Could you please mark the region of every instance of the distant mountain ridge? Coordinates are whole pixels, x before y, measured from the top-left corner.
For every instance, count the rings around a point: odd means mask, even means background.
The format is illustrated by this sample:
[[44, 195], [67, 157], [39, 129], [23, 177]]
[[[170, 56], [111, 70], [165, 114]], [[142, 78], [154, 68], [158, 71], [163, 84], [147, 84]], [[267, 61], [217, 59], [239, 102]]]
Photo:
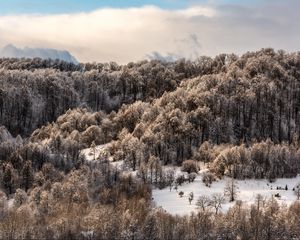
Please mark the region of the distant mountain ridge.
[[22, 48], [18, 48], [15, 46], [11, 44], [7, 45], [1, 49], [0, 50], [0, 57], [15, 58], [31, 58], [52, 59], [57, 59], [77, 64], [78, 62], [75, 57], [71, 55], [68, 51], [63, 51], [54, 49], [46, 48], [27, 48], [29, 47]]

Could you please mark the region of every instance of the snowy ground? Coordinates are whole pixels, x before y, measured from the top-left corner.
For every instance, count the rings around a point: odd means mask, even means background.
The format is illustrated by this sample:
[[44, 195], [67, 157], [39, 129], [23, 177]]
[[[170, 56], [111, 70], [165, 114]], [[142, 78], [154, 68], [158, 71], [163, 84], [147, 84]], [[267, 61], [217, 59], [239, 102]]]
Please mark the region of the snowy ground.
[[[170, 193], [169, 187], [161, 190], [157, 189], [153, 189], [153, 198], [157, 207], [161, 207], [171, 214], [177, 214], [182, 215], [191, 213], [193, 211], [197, 211], [196, 203], [199, 196], [202, 195], [210, 196], [215, 193], [219, 193], [223, 194], [226, 183], [228, 179], [225, 178], [214, 182], [210, 188], [206, 187], [202, 181], [202, 172], [197, 177], [193, 183], [185, 183], [181, 186], [178, 186], [177, 192], [173, 188]], [[290, 204], [296, 200], [296, 196], [292, 190], [300, 181], [300, 174], [296, 178], [288, 179], [284, 178], [282, 179], [278, 179], [273, 183], [269, 183], [268, 180], [237, 180], [238, 190], [237, 200], [240, 200], [248, 204], [253, 204], [258, 193], [269, 199], [277, 193], [279, 193], [282, 198], [278, 199], [279, 204]], [[222, 205], [222, 211], [228, 210], [235, 203], [229, 203], [226, 198], [226, 203]], [[190, 205], [188, 200], [188, 196], [191, 191], [194, 195], [194, 199]], [[287, 184], [289, 190], [276, 190], [277, 186], [284, 189]], [[178, 194], [179, 191], [184, 191], [184, 195], [181, 199]]]
[[113, 161], [113, 157], [109, 154], [107, 150], [109, 146], [109, 144], [102, 144], [104, 145], [99, 145], [94, 148], [96, 149], [90, 148], [88, 148], [81, 150], [81, 152], [85, 157], [87, 161], [98, 161], [98, 159], [102, 156], [104, 156], [108, 158], [112, 166], [113, 166], [119, 169], [123, 169], [123, 161]]
[[87, 161], [93, 161], [98, 159], [99, 157], [100, 156], [106, 154], [107, 151], [106, 150], [108, 146], [108, 144], [103, 144], [105, 145], [99, 145], [95, 147], [95, 149], [90, 148], [84, 149], [81, 151], [81, 153], [86, 156], [85, 157]]
[[[210, 196], [215, 193], [219, 193], [223, 194], [228, 179], [226, 178], [213, 182], [210, 188], [205, 186], [202, 180], [203, 173], [208, 170], [202, 170], [198, 175], [194, 182], [190, 183], [185, 183], [181, 186], [178, 186], [177, 191], [172, 189], [171, 193], [168, 187], [162, 190], [154, 189], [152, 193], [153, 199], [157, 207], [161, 207], [171, 214], [177, 214], [182, 215], [191, 213], [193, 211], [197, 211], [196, 203], [199, 196], [202, 195]], [[288, 178], [277, 179], [274, 183], [271, 183], [267, 180], [256, 180], [252, 179], [244, 180], [236, 180], [236, 184], [238, 185], [238, 191], [237, 200], [241, 200], [245, 203], [250, 204], [254, 203], [256, 195], [260, 194], [267, 199], [269, 199], [276, 194], [279, 193], [281, 197], [280, 198], [276, 198], [280, 204], [290, 204], [296, 200], [296, 196], [292, 190], [300, 181], [300, 174], [295, 178], [288, 179]], [[113, 158], [107, 153], [108, 144], [95, 146], [95, 153], [93, 148], [84, 149], [82, 152], [88, 161], [97, 161], [98, 158], [105, 155], [110, 160], [112, 165], [122, 170], [124, 174], [129, 173], [136, 176], [136, 172], [125, 170], [123, 165], [123, 161], [113, 162]], [[222, 205], [222, 211], [228, 210], [234, 203], [229, 203], [226, 198], [226, 203]], [[168, 167], [163, 167], [166, 169], [174, 169], [176, 175], [183, 174], [180, 170], [180, 168]], [[194, 195], [194, 199], [190, 205], [188, 200], [188, 196], [192, 191]], [[287, 184], [289, 190], [277, 190], [277, 187], [284, 189]], [[181, 191], [185, 192], [182, 198], [177, 194]], [[201, 169], [205, 168], [204, 164]]]
[[14, 198], [12, 198], [8, 200], [7, 205], [10, 210], [14, 205]]

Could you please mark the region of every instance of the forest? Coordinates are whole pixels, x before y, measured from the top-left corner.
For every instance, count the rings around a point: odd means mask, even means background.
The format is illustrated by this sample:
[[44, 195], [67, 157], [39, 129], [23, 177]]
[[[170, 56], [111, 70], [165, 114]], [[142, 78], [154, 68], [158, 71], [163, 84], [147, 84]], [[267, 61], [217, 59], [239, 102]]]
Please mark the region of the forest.
[[[277, 178], [291, 178], [300, 173], [300, 53], [289, 53], [268, 48], [253, 52], [248, 52], [240, 56], [233, 54], [221, 54], [213, 58], [203, 56], [194, 61], [182, 59], [172, 62], [148, 60], [122, 65], [113, 62], [76, 64], [55, 60], [0, 58], [0, 239], [224, 239], [300, 239], [300, 204], [299, 200], [288, 206], [279, 205], [275, 199], [265, 200], [259, 195], [251, 206], [236, 200], [235, 205], [226, 212], [218, 212], [211, 208], [199, 208], [197, 212], [184, 216], [172, 215], [155, 205], [151, 194], [154, 188], [170, 188], [187, 180], [176, 177], [167, 167], [179, 167], [188, 174], [188, 181], [193, 181], [201, 166], [206, 166], [209, 171], [207, 181], [229, 177], [233, 179], [266, 179], [273, 183]], [[107, 152], [92, 161], [87, 160], [82, 150], [107, 145]], [[123, 168], [119, 168], [114, 162], [124, 162]]]

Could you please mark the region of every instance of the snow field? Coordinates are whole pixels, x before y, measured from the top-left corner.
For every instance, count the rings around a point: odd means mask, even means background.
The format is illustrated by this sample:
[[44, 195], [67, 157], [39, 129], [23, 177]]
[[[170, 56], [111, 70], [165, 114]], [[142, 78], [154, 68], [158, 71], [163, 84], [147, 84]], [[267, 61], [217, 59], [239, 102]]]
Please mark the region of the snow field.
[[[161, 207], [168, 212], [172, 214], [183, 215], [198, 211], [196, 203], [198, 198], [203, 195], [210, 196], [216, 193], [224, 194], [224, 189], [229, 178], [225, 177], [212, 183], [211, 187], [207, 187], [202, 181], [203, 174], [209, 170], [202, 168], [206, 167], [203, 165], [194, 182], [190, 183], [185, 182], [180, 186], [178, 186], [177, 192], [173, 187], [170, 193], [169, 186], [161, 190], [157, 189], [153, 189], [152, 194], [153, 199], [157, 207]], [[254, 203], [257, 195], [259, 194], [268, 199], [278, 193], [280, 194], [280, 198], [276, 198], [279, 204], [284, 204], [289, 205], [297, 199], [293, 189], [296, 185], [300, 183], [300, 174], [295, 178], [280, 178], [271, 184], [267, 179], [256, 180], [258, 179], [235, 180], [235, 182], [238, 187], [236, 200], [239, 200], [249, 205]], [[95, 149], [89, 148], [82, 150], [81, 153], [85, 155], [87, 161], [94, 161], [94, 156], [96, 160], [99, 156], [107, 154], [107, 150], [108, 144], [95, 146]], [[111, 156], [108, 156], [111, 164], [121, 170], [125, 173], [130, 173], [135, 176], [136, 172], [125, 170], [123, 167], [123, 161], [113, 162]], [[186, 173], [181, 172], [179, 167], [164, 166], [164, 170], [173, 169], [175, 172], [175, 177]], [[236, 203], [234, 202], [229, 202], [227, 198], [226, 201], [222, 206], [221, 211], [226, 211]], [[187, 197], [192, 191], [195, 197], [190, 205]], [[182, 190], [185, 194], [181, 197], [177, 194]], [[283, 189], [281, 190], [277, 190], [277, 186]], [[284, 190], [286, 185], [289, 190]]]
[[[202, 180], [203, 172], [202, 170], [193, 183], [185, 183], [178, 187], [177, 191], [173, 188], [171, 193], [169, 187], [161, 190], [157, 189], [153, 189], [152, 196], [157, 207], [161, 207], [168, 212], [172, 214], [185, 215], [197, 210], [196, 202], [200, 195], [212, 196], [215, 193], [224, 194], [224, 189], [228, 180], [225, 176], [222, 180], [218, 180], [212, 183], [211, 187], [206, 187]], [[269, 199], [276, 194], [279, 193], [281, 197], [277, 199], [279, 204], [284, 204], [289, 205], [297, 199], [296, 195], [292, 189], [300, 182], [300, 174], [295, 178], [284, 178], [278, 179], [274, 182], [270, 184], [268, 180], [257, 180], [253, 179], [241, 180], [235, 180], [235, 182], [238, 187], [238, 192], [236, 200], [240, 200], [249, 205], [255, 202], [256, 195], [260, 194], [267, 199]], [[234, 202], [229, 202], [227, 198], [225, 204], [222, 205], [221, 211], [226, 211], [236, 203]], [[190, 205], [188, 199], [189, 192], [193, 192], [194, 198]], [[181, 191], [185, 192], [182, 198], [177, 194]], [[277, 186], [282, 188], [283, 190], [276, 190]], [[288, 190], [284, 190], [286, 185], [288, 186]]]

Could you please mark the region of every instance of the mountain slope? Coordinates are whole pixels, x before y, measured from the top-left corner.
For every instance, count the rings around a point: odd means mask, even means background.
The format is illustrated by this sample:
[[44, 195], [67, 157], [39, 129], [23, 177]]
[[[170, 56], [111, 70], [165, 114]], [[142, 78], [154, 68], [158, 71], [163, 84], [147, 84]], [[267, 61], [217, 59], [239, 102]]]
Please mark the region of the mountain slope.
[[78, 63], [78, 61], [67, 51], [62, 51], [54, 49], [44, 48], [27, 48], [29, 47], [23, 48], [18, 48], [12, 45], [7, 45], [0, 50], [0, 57], [13, 58], [31, 58], [52, 59], [57, 59], [62, 60], [67, 62]]

